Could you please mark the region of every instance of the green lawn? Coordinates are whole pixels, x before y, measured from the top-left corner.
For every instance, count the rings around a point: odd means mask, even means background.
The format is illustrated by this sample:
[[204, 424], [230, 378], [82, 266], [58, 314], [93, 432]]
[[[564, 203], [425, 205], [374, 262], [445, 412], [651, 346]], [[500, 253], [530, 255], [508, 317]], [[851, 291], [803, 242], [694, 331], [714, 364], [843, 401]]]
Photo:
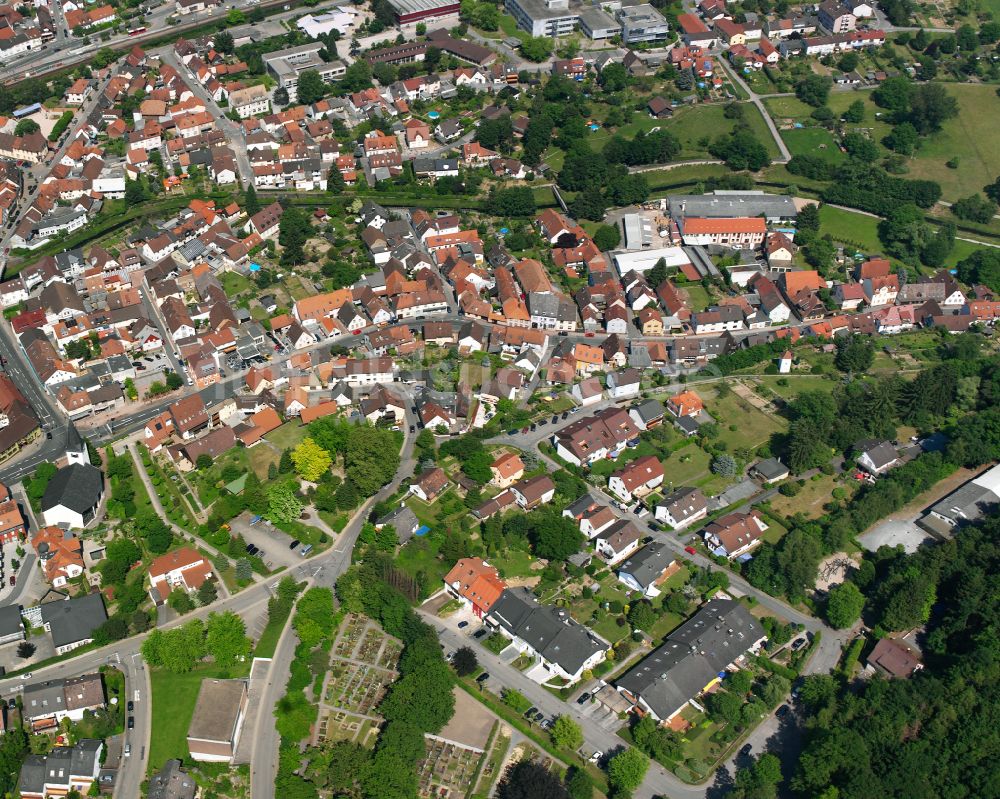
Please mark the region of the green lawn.
[[[831, 392], [840, 384], [836, 381], [828, 380], [818, 375], [813, 376], [809, 375], [781, 377], [768, 375], [759, 378], [761, 384], [786, 400], [792, 400], [805, 391], [824, 391]], [[783, 381], [784, 385], [778, 382]]]
[[221, 277], [221, 282], [224, 290], [230, 298], [243, 293], [252, 291], [255, 287], [253, 283], [246, 277], [238, 273], [231, 271], [224, 271]]
[[207, 678], [230, 677], [235, 675], [225, 672], [212, 664], [203, 664], [186, 674], [175, 674], [159, 668], [149, 668], [152, 691], [152, 728], [155, 732], [151, 737], [150, 751], [147, 763], [147, 773], [158, 771], [167, 760], [175, 758], [189, 761], [189, 753], [186, 741], [188, 730], [202, 681]]
[[794, 128], [781, 131], [781, 135], [793, 156], [798, 155], [807, 155], [816, 156], [830, 163], [836, 164], [844, 161], [846, 157], [835, 141], [831, 133], [824, 128], [818, 127], [810, 128]]
[[783, 97], [765, 98], [764, 102], [776, 123], [780, 123], [784, 119], [799, 121], [809, 118], [814, 109], [794, 96]]
[[681, 291], [686, 292], [688, 296], [688, 303], [692, 311], [701, 311], [710, 305], [712, 300], [707, 290], [701, 285], [697, 283], [683, 285]]
[[307, 428], [301, 424], [296, 419], [285, 423], [268, 434], [264, 437], [281, 450], [295, 448], [306, 436]]
[[411, 576], [415, 577], [422, 572], [427, 575], [426, 585], [434, 586], [435, 591], [453, 564], [445, 562], [438, 557], [438, 551], [441, 541], [435, 536], [414, 537], [404, 546], [400, 549], [394, 564]]
[[[934, 180], [941, 184], [944, 201], [952, 201], [981, 191], [983, 186], [993, 181], [1000, 173], [1000, 129], [997, 124], [1000, 114], [1000, 99], [997, 95], [995, 86], [983, 84], [949, 84], [945, 85], [949, 94], [956, 98], [960, 107], [958, 115], [944, 124], [942, 131], [925, 139], [912, 162], [910, 177]], [[958, 159], [957, 169], [947, 167], [946, 162], [954, 157]]]
[[[780, 494], [771, 499], [771, 506], [775, 512], [787, 517], [797, 513], [802, 513], [809, 518], [817, 518], [824, 513], [823, 505], [831, 501], [833, 489], [843, 484], [837, 482], [833, 476], [821, 475], [819, 479], [807, 481], [795, 497], [786, 497]], [[774, 542], [779, 537], [778, 533], [768, 530], [764, 536], [766, 540]]]
[[773, 433], [784, 432], [787, 428], [787, 424], [783, 418], [772, 414], [767, 414], [754, 407], [746, 400], [731, 392], [721, 398], [706, 394], [704, 398], [708, 412], [716, 419], [720, 429], [720, 438], [728, 443], [729, 449], [752, 449], [767, 441]]
[[[678, 139], [682, 146], [681, 158], [710, 157], [704, 142], [731, 131], [736, 126], [736, 120], [725, 118], [724, 106], [717, 104], [699, 104], [678, 109], [672, 118], [666, 121], [644, 120], [641, 127], [647, 129], [655, 125], [659, 125], [671, 131]], [[760, 112], [751, 104], [743, 104], [744, 117], [759, 140], [766, 146], [771, 157], [776, 158], [780, 153]], [[622, 129], [623, 133], [628, 136], [631, 125]]]
[[867, 215], [824, 205], [820, 209], [820, 227], [821, 233], [831, 235], [835, 241], [859, 246], [868, 254], [880, 252], [881, 244], [878, 235], [878, 219]]
[[525, 550], [510, 549], [502, 556], [494, 557], [489, 560], [498, 570], [503, 577], [507, 578], [526, 577], [539, 572], [530, 567], [538, 560]]

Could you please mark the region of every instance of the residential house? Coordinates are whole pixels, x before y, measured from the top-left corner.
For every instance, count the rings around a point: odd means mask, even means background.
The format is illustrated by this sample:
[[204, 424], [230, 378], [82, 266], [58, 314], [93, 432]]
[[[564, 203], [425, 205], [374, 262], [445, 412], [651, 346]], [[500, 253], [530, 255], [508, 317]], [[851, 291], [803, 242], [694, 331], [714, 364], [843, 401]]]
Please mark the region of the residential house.
[[631, 462], [610, 476], [608, 485], [611, 492], [624, 502], [630, 502], [635, 498], [641, 498], [655, 489], [662, 484], [665, 476], [663, 465], [658, 458], [652, 455], [648, 455]]
[[666, 544], [654, 541], [648, 544], [630, 557], [618, 567], [618, 579], [631, 590], [642, 592], [644, 596], [655, 597], [660, 593], [657, 586], [680, 568]]
[[444, 578], [446, 592], [472, 611], [476, 618], [483, 618], [500, 598], [507, 586], [501, 578], [497, 569], [483, 560], [475, 558], [464, 558], [457, 561]]
[[703, 532], [705, 543], [714, 553], [732, 560], [745, 554], [759, 543], [763, 534], [769, 527], [756, 509], [746, 513], [735, 512], [722, 516], [706, 526]]
[[690, 487], [679, 487], [665, 496], [655, 505], [655, 519], [659, 522], [668, 525], [675, 530], [680, 530], [707, 516], [708, 510], [708, 500], [699, 489]]

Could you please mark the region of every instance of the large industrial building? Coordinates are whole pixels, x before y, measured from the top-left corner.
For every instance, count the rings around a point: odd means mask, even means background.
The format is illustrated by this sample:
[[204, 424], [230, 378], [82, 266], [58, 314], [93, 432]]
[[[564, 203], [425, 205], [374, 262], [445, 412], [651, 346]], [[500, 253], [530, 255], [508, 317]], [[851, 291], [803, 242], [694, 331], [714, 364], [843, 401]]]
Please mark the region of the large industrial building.
[[388, 0], [395, 12], [397, 21], [400, 27], [413, 26], [421, 22], [431, 28], [431, 24], [447, 27], [458, 24], [459, 20], [460, 2], [456, 0]]

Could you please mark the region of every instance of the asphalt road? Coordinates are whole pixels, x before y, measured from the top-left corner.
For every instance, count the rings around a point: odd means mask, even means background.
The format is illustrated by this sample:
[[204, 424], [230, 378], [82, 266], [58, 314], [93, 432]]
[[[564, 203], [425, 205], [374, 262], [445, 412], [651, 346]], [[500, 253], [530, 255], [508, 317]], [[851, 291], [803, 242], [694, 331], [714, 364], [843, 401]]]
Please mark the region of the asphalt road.
[[[255, 799], [269, 799], [274, 796], [274, 787], [277, 768], [279, 737], [275, 728], [274, 707], [284, 692], [297, 640], [290, 626], [286, 626], [269, 668], [267, 679], [260, 702], [254, 733], [254, 744], [251, 756], [251, 796]], [[417, 465], [413, 455], [415, 436], [408, 433], [409, 425], [416, 422], [409, 409], [408, 395], [406, 417], [403, 424], [404, 440], [400, 456], [400, 464], [393, 480], [365, 502], [354, 515], [330, 550], [304, 564], [310, 571], [309, 583], [333, 588], [336, 581], [350, 566], [352, 553], [361, 529], [372, 507], [393, 494], [404, 479], [408, 479]], [[406, 387], [395, 386], [401, 393], [408, 394]]]

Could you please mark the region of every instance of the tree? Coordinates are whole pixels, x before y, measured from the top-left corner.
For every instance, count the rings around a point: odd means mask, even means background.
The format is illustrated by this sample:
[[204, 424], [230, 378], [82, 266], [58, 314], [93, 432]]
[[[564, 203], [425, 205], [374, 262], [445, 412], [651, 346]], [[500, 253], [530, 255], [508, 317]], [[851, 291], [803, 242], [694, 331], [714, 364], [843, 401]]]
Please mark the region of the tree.
[[583, 543], [583, 536], [576, 524], [551, 506], [546, 506], [528, 515], [529, 525], [529, 535], [535, 554], [539, 557], [550, 560], [563, 561], [579, 550]]
[[329, 171], [326, 187], [328, 192], [332, 194], [341, 194], [346, 187], [346, 183], [344, 179], [343, 175], [338, 167], [334, 164]]
[[195, 606], [193, 601], [187, 591], [182, 588], [176, 588], [168, 594], [167, 603], [168, 605], [179, 614], [183, 615], [193, 610]]
[[272, 521], [281, 522], [292, 522], [299, 518], [303, 507], [292, 486], [287, 483], [282, 483], [270, 488], [268, 492], [268, 512]]
[[522, 38], [520, 50], [522, 55], [528, 60], [535, 63], [540, 63], [548, 59], [552, 52], [552, 40], [547, 37], [532, 37]]
[[28, 641], [23, 641], [18, 644], [17, 651], [18, 658], [26, 659], [32, 657], [36, 650], [36, 646], [32, 643]]
[[628, 616], [628, 620], [633, 629], [637, 629], [645, 631], [649, 631], [655, 623], [658, 617], [652, 607], [651, 603], [645, 600], [641, 600], [633, 603], [629, 610]]
[[826, 104], [833, 83], [831, 77], [811, 73], [796, 84], [795, 89], [796, 96], [802, 101], [814, 107], [819, 107]]
[[298, 104], [310, 105], [321, 100], [326, 96], [328, 89], [322, 78], [317, 70], [307, 69], [299, 74], [296, 91]]
[[307, 436], [292, 452], [292, 458], [297, 474], [305, 480], [312, 482], [318, 482], [322, 476], [328, 472], [332, 464], [332, 458], [329, 452], [321, 447], [311, 438]]
[[594, 234], [593, 240], [598, 249], [604, 251], [611, 250], [619, 245], [621, 238], [620, 232], [617, 226], [607, 225], [600, 225]]
[[570, 799], [592, 799], [593, 795], [594, 787], [593, 781], [589, 774], [582, 768], [578, 766], [573, 766], [567, 771], [566, 784], [566, 789]]
[[475, 672], [478, 667], [478, 660], [474, 651], [469, 646], [464, 646], [456, 650], [452, 663], [452, 666], [458, 676], [462, 677], [470, 675]]
[[208, 653], [218, 665], [227, 668], [245, 660], [250, 654], [252, 647], [252, 643], [246, 635], [245, 625], [241, 617], [231, 611], [227, 611], [223, 613], [209, 613], [206, 629], [206, 648]]
[[903, 155], [911, 155], [916, 148], [919, 138], [919, 134], [913, 124], [907, 121], [896, 125], [888, 135], [883, 139], [883, 143], [890, 149]]
[[1000, 176], [995, 181], [990, 184], [984, 186], [983, 193], [995, 203], [1000, 204]]
[[770, 164], [771, 160], [766, 148], [754, 135], [748, 127], [740, 125], [729, 136], [721, 136], [711, 143], [709, 150], [711, 154], [725, 161], [727, 166], [733, 170], [745, 170], [756, 171]]
[[876, 104], [882, 108], [898, 113], [904, 112], [909, 108], [910, 96], [913, 86], [909, 79], [901, 75], [888, 78], [875, 89], [872, 96]]
[[202, 607], [214, 603], [218, 598], [218, 589], [214, 580], [206, 580], [198, 590], [197, 593], [199, 603]]
[[261, 207], [253, 184], [252, 183], [246, 188], [244, 203], [244, 209], [248, 216], [255, 216], [261, 209]]
[[273, 97], [274, 104], [280, 106], [287, 106], [290, 101], [289, 91], [285, 87], [280, 87], [275, 90]]
[[707, 703], [710, 717], [717, 722], [732, 723], [738, 719], [743, 702], [740, 696], [729, 691], [716, 691], [707, 698]]
[[830, 589], [826, 607], [826, 618], [831, 625], [839, 629], [848, 629], [859, 619], [865, 603], [865, 597], [853, 582], [847, 581]]
[[862, 374], [867, 372], [874, 362], [875, 349], [873, 343], [869, 338], [858, 335], [852, 335], [839, 338], [837, 342], [837, 351], [835, 357], [835, 364], [840, 371], [847, 373], [855, 373]]
[[139, 180], [133, 180], [126, 178], [125, 183], [125, 200], [127, 205], [132, 206], [137, 206], [146, 200], [146, 192], [143, 183]]
[[865, 105], [863, 100], [855, 100], [843, 114], [844, 121], [854, 124], [862, 122], [865, 117]]
[[633, 791], [641, 785], [645, 777], [649, 764], [648, 758], [636, 748], [628, 748], [617, 754], [609, 761], [607, 770], [609, 782], [612, 788], [618, 790]]
[[531, 760], [521, 760], [509, 767], [498, 783], [495, 792], [496, 799], [567, 799], [567, 793], [559, 779], [555, 774], [539, 762]]
[[953, 204], [951, 209], [955, 216], [961, 219], [988, 225], [997, 209], [996, 203], [986, 199], [980, 194], [975, 194], [960, 199]]
[[931, 82], [918, 84], [910, 93], [908, 119], [920, 135], [938, 132], [944, 122], [958, 115], [959, 107], [956, 99], [948, 93], [942, 83]]
[[877, 144], [866, 136], [856, 132], [852, 132], [844, 136], [842, 143], [844, 147], [852, 157], [854, 157], [865, 162], [875, 162], [880, 156], [880, 151]]
[[733, 476], [737, 473], [738, 467], [736, 460], [730, 455], [726, 454], [722, 454], [713, 458], [710, 464], [710, 468], [713, 473], [723, 476]]
[[282, 264], [295, 265], [304, 263], [306, 259], [304, 251], [304, 246], [310, 235], [312, 230], [310, 219], [306, 212], [297, 206], [291, 205], [284, 209], [279, 224], [279, 233], [278, 242], [283, 248], [281, 259]]
[[18, 121], [15, 127], [14, 134], [16, 136], [26, 136], [38, 132], [40, 129], [40, 125], [35, 121], [29, 118], [25, 118]]
[[571, 750], [575, 750], [582, 746], [584, 740], [582, 730], [579, 724], [567, 715], [559, 715], [554, 721], [550, 731], [550, 735], [554, 744], [559, 747]]

